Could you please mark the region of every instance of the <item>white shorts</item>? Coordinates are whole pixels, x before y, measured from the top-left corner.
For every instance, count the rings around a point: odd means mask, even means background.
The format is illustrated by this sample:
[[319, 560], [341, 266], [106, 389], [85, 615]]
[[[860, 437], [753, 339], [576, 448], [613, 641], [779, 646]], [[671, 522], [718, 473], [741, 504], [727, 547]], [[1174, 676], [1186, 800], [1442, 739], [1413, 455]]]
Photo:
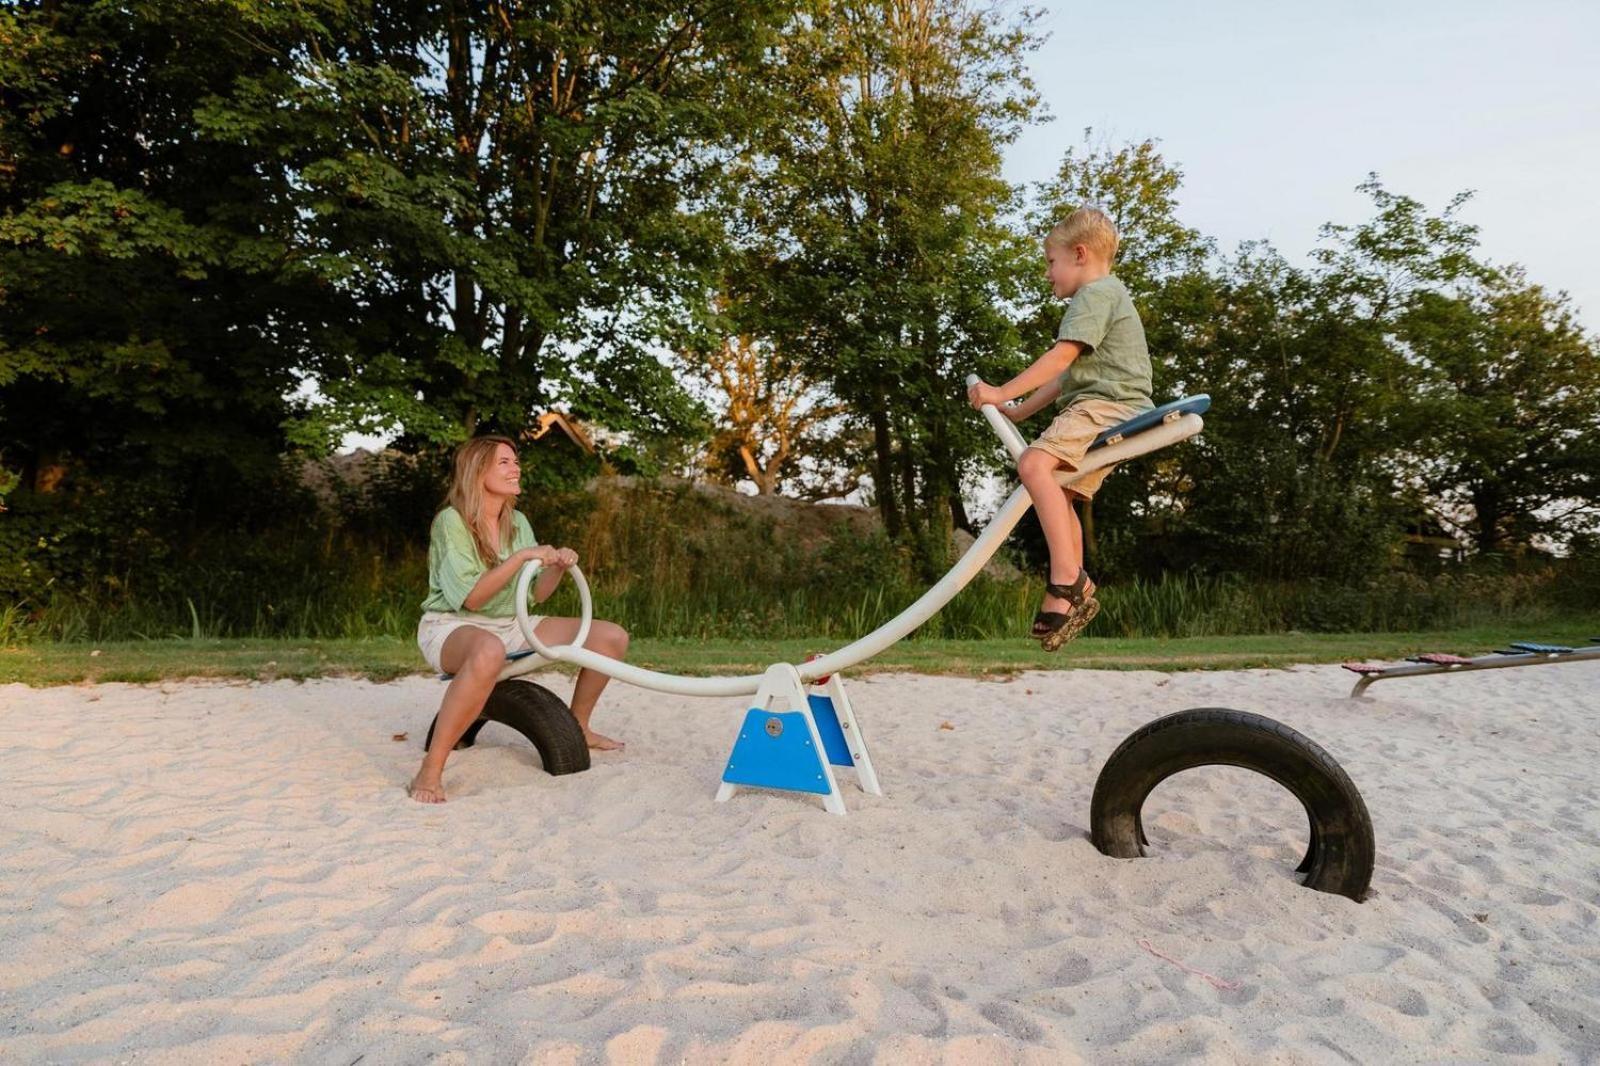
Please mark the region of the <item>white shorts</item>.
[[451, 633], [462, 626], [473, 626], [486, 631], [500, 639], [508, 654], [529, 650], [530, 646], [520, 628], [515, 617], [506, 618], [481, 615], [465, 612], [440, 612], [430, 611], [423, 614], [419, 623], [417, 637], [419, 647], [423, 656], [430, 666], [441, 673], [445, 672], [440, 659], [446, 640]]

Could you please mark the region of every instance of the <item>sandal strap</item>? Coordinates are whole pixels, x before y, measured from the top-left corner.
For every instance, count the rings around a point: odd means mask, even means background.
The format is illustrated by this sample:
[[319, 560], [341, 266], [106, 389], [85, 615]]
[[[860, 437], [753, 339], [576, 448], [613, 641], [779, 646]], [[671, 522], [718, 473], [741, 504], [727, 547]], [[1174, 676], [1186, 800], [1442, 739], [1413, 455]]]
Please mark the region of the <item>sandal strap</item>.
[[1046, 590], [1049, 595], [1066, 599], [1076, 608], [1081, 608], [1088, 596], [1086, 588], [1090, 581], [1089, 577], [1085, 569], [1080, 568], [1079, 577], [1071, 584], [1046, 583]]

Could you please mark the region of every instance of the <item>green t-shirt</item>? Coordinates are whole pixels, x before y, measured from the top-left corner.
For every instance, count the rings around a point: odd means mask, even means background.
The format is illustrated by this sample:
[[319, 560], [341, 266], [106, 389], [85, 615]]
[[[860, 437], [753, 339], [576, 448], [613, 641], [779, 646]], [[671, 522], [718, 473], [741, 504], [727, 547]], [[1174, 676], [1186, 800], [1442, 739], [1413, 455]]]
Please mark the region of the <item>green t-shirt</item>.
[[1152, 408], [1152, 366], [1141, 321], [1124, 284], [1114, 276], [1109, 275], [1082, 286], [1072, 298], [1058, 328], [1057, 341], [1074, 341], [1086, 347], [1061, 376], [1060, 406], [1085, 398], [1100, 398], [1142, 409]]
[[[474, 540], [464, 520], [453, 507], [447, 507], [436, 516], [431, 526], [428, 558], [429, 594], [422, 605], [424, 611], [467, 612], [462, 603], [488, 568], [479, 557]], [[514, 592], [516, 583], [514, 578], [477, 610], [469, 613], [506, 618], [515, 616]], [[517, 550], [536, 546], [537, 542], [526, 518], [519, 512], [514, 512], [512, 542], [509, 546], [502, 545], [500, 559], [504, 560]]]

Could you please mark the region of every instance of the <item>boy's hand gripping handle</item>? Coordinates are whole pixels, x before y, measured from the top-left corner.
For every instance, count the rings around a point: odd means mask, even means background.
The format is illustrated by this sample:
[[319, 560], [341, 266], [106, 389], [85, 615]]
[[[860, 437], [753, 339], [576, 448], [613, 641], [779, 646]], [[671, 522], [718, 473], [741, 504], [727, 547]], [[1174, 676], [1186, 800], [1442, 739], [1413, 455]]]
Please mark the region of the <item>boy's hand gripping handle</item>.
[[[997, 433], [1014, 461], [1019, 459], [1027, 445], [1013, 423], [993, 405], [985, 404], [980, 410]], [[981, 380], [976, 374], [969, 374], [966, 379], [967, 387], [977, 383]]]

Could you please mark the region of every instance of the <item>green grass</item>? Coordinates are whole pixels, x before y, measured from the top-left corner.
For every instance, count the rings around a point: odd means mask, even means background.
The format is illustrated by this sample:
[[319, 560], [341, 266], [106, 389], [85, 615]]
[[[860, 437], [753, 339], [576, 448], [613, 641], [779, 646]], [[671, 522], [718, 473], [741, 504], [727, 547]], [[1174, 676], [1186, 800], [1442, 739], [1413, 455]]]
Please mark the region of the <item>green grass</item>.
[[[1008, 674], [1024, 670], [1085, 668], [1175, 670], [1268, 667], [1362, 659], [1393, 660], [1424, 650], [1470, 654], [1490, 651], [1515, 638], [1582, 644], [1600, 633], [1600, 616], [1593, 620], [1552, 622], [1535, 627], [1509, 625], [1422, 632], [1280, 634], [1167, 638], [1085, 637], [1051, 656], [1023, 638], [975, 640], [913, 639], [901, 642], [854, 672], [901, 671], [972, 676]], [[194, 677], [262, 680], [354, 676], [379, 681], [428, 672], [411, 640], [378, 636], [370, 639], [202, 639], [28, 644], [0, 649], [0, 682], [38, 686], [93, 682], [147, 682]], [[629, 660], [652, 669], [689, 674], [757, 673], [775, 661], [801, 661], [808, 653], [831, 650], [843, 643], [839, 638], [754, 640], [668, 638], [635, 640]]]

